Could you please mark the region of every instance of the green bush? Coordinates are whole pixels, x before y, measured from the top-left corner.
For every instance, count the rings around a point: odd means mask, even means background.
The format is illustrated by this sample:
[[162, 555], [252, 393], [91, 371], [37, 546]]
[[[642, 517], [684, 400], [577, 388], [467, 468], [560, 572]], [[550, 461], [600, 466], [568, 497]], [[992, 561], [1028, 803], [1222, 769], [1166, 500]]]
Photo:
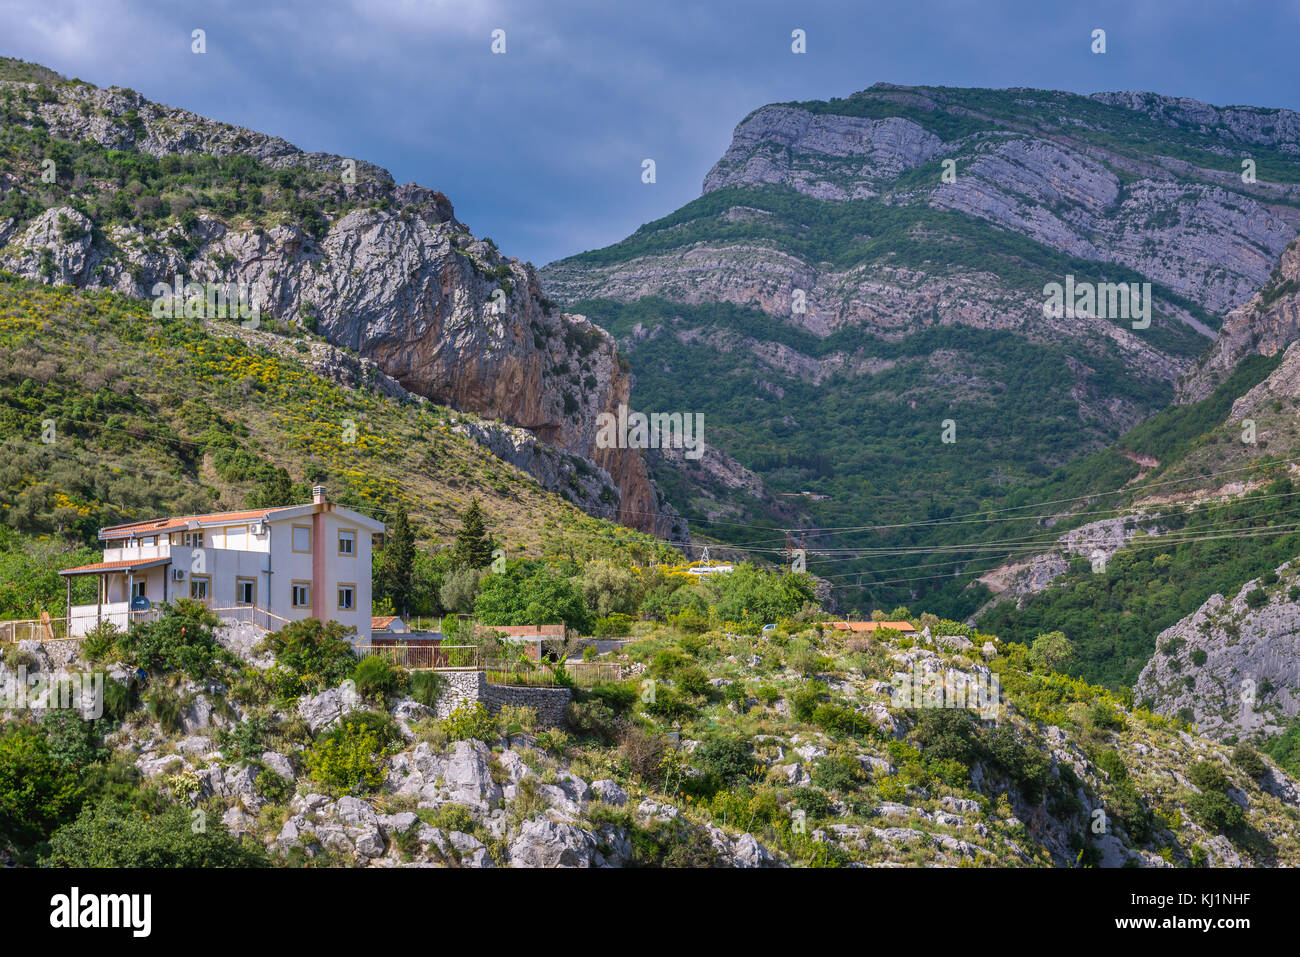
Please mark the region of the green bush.
[[1269, 770], [1267, 765], [1256, 750], [1248, 744], [1240, 744], [1234, 748], [1232, 755], [1233, 764], [1254, 780], [1259, 780], [1268, 774]]
[[819, 681], [807, 681], [788, 696], [792, 714], [797, 720], [805, 722], [811, 721], [816, 708], [828, 691], [827, 685]]
[[214, 676], [220, 663], [232, 663], [236, 660], [215, 641], [214, 630], [220, 622], [206, 606], [182, 598], [173, 605], [162, 605], [162, 616], [152, 622], [135, 622], [125, 634], [116, 639], [116, 648], [124, 659], [151, 673], [180, 671], [196, 679]]
[[158, 814], [149, 815], [107, 801], [85, 809], [74, 821], [55, 832], [50, 841], [49, 852], [41, 858], [41, 866], [77, 868], [242, 868], [270, 866], [264, 849], [251, 840], [241, 843], [230, 836], [221, 823], [209, 814], [202, 829], [194, 828], [192, 813], [182, 806], [173, 806]]
[[409, 692], [413, 699], [429, 708], [435, 708], [438, 701], [445, 692], [448, 685], [447, 677], [440, 673], [432, 671], [417, 671], [410, 673]]
[[1229, 786], [1229, 781], [1221, 765], [1216, 762], [1206, 761], [1200, 761], [1193, 764], [1188, 770], [1188, 778], [1196, 787], [1202, 791], [1225, 792]]
[[1229, 798], [1225, 793], [1214, 791], [1205, 791], [1190, 797], [1187, 803], [1188, 808], [1195, 820], [1204, 827], [1213, 831], [1224, 833], [1235, 831], [1245, 823], [1245, 815], [1243, 809]]
[[471, 705], [463, 704], [454, 709], [442, 723], [442, 728], [450, 741], [477, 740], [488, 742], [496, 739], [496, 720], [481, 701]]
[[369, 656], [358, 661], [352, 676], [357, 692], [364, 698], [379, 702], [386, 701], [389, 697], [402, 693], [410, 680], [406, 671], [397, 667], [384, 656]]
[[337, 686], [355, 671], [358, 661], [347, 637], [356, 630], [333, 621], [323, 622], [317, 619], [303, 619], [288, 624], [267, 637], [266, 645], [277, 660], [277, 671], [282, 695], [289, 697], [318, 693]]
[[747, 739], [738, 737], [716, 737], [705, 741], [697, 747], [693, 754], [694, 763], [717, 783], [717, 787], [729, 787], [749, 777], [754, 771], [754, 761], [751, 742]]
[[580, 737], [592, 738], [609, 745], [618, 740], [622, 732], [623, 722], [615, 711], [600, 700], [572, 701], [566, 709], [566, 718], [568, 726]]
[[362, 793], [376, 790], [384, 781], [383, 762], [385, 754], [385, 744], [379, 732], [350, 718], [337, 728], [317, 739], [305, 754], [305, 765], [309, 775], [314, 782], [333, 793]]
[[40, 841], [58, 826], [71, 818], [79, 809], [85, 793], [78, 772], [53, 753], [44, 733], [30, 727], [14, 727], [0, 733], [0, 835], [21, 847]]
[[818, 761], [812, 773], [812, 780], [814, 785], [827, 791], [835, 791], [846, 793], [856, 790], [865, 779], [865, 773], [857, 760], [846, 755], [824, 757]]

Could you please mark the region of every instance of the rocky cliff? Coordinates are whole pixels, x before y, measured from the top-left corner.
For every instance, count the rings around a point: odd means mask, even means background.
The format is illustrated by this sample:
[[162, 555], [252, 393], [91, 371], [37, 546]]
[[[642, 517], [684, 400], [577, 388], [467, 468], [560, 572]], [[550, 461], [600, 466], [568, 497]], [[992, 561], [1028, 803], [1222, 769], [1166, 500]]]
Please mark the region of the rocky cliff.
[[[412, 184], [396, 185], [385, 170], [360, 160], [298, 150], [286, 141], [150, 102], [133, 91], [62, 82], [44, 84], [0, 82], [6, 142], [39, 143], [36, 151], [0, 164], [0, 267], [25, 277], [152, 298], [155, 283], [241, 283], [262, 310], [262, 323], [301, 323], [376, 366], [413, 393], [530, 431], [539, 441], [590, 462], [613, 481], [613, 497], [602, 514], [665, 537], [684, 538], [686, 526], [658, 495], [637, 450], [595, 448], [595, 418], [628, 400], [629, 382], [610, 337], [580, 316], [566, 315], [543, 298], [532, 266], [501, 255], [490, 240], [475, 239], [443, 194]], [[53, 163], [53, 182], [42, 181], [43, 159]]]
[[1300, 242], [1293, 242], [1284, 252], [1265, 285], [1248, 301], [1231, 311], [1225, 319], [1216, 339], [1209, 351], [1177, 385], [1177, 397], [1180, 402], [1189, 403], [1205, 398], [1247, 355], [1258, 354], [1270, 357], [1300, 338]]
[[1213, 595], [1194, 613], [1163, 632], [1157, 640], [1157, 649], [1133, 689], [1138, 700], [1149, 700], [1156, 711], [1191, 721], [1203, 735], [1217, 739], [1261, 733], [1268, 735], [1280, 733], [1300, 710], [1300, 581], [1293, 563], [1286, 563], [1270, 575], [1246, 583], [1235, 596]]
[[[1222, 315], [1245, 305], [1267, 282], [1300, 225], [1300, 117], [1287, 111], [1224, 107], [1141, 93], [1080, 95], [1031, 89], [969, 90], [879, 84], [847, 98], [761, 106], [737, 124], [728, 150], [705, 176], [701, 197], [611, 246], [549, 264], [540, 271], [548, 294], [614, 332], [636, 375], [635, 401], [648, 408], [674, 401], [705, 413], [716, 446], [758, 477], [777, 499], [811, 490], [836, 503], [808, 523], [858, 529], [818, 545], [896, 547], [885, 529], [972, 511], [1046, 477], [1075, 458], [1106, 447], [1172, 400], [1175, 385], [1215, 341]], [[1097, 301], [1070, 313], [1044, 310], [1049, 288], [1070, 283], [1101, 290], [1109, 284], [1149, 284], [1149, 321]], [[897, 586], [870, 595], [887, 608], [946, 586], [941, 567], [917, 577], [902, 561], [892, 575], [878, 561], [835, 572], [867, 571]], [[727, 512], [716, 503], [672, 497], [696, 523]], [[749, 507], [777, 528], [784, 519], [738, 490], [733, 511]], [[667, 461], [651, 464], [667, 491], [688, 487]], [[957, 430], [948, 452], [938, 440], [945, 421]]]

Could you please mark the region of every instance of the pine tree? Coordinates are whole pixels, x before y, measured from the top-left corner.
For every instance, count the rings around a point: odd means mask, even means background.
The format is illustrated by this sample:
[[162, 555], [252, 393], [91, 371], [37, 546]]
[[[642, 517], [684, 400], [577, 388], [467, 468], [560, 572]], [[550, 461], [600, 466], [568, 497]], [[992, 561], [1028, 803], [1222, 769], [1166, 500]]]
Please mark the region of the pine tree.
[[486, 532], [484, 518], [478, 498], [474, 496], [462, 517], [462, 527], [456, 538], [453, 550], [454, 564], [461, 567], [478, 568], [486, 567], [492, 562], [494, 543]]
[[393, 607], [404, 616], [409, 614], [411, 592], [412, 572], [415, 554], [414, 536], [405, 509], [395, 513], [388, 529], [388, 539], [382, 551], [378, 571], [377, 591], [379, 597], [391, 600]]

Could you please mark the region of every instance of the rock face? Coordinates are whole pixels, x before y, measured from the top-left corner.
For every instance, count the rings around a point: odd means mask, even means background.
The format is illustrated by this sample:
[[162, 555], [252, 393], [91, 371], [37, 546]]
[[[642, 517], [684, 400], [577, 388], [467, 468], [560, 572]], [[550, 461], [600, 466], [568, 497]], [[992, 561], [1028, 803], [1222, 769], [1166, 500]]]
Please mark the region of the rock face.
[[[611, 338], [582, 317], [563, 314], [543, 298], [532, 266], [501, 255], [491, 241], [475, 239], [443, 194], [412, 184], [396, 185], [386, 171], [369, 163], [321, 153], [304, 153], [285, 141], [152, 103], [131, 91], [62, 83], [49, 87], [3, 83], [19, 93], [18, 125], [44, 125], [52, 138], [165, 158], [183, 156], [248, 157], [274, 170], [307, 173], [312, 179], [289, 204], [289, 214], [262, 227], [197, 206], [181, 221], [145, 226], [112, 217], [95, 223], [69, 206], [48, 209], [28, 222], [0, 221], [0, 267], [32, 280], [112, 289], [141, 298], [154, 298], [155, 284], [182, 281], [243, 284], [261, 311], [261, 321], [309, 322], [331, 342], [368, 361], [412, 393], [530, 431], [540, 442], [583, 459], [607, 476], [613, 488], [601, 507], [605, 516], [665, 537], [684, 537], [685, 524], [664, 508], [637, 450], [595, 447], [595, 417], [628, 402], [629, 382]], [[318, 220], [294, 213], [306, 201], [325, 211]], [[4, 182], [0, 194], [29, 187]]]
[[1133, 689], [1138, 700], [1149, 699], [1159, 713], [1187, 718], [1207, 737], [1219, 739], [1232, 735], [1277, 734], [1300, 709], [1300, 601], [1291, 595], [1300, 580], [1292, 562], [1277, 568], [1278, 581], [1268, 585], [1259, 580], [1247, 582], [1233, 599], [1214, 594], [1196, 612], [1160, 633], [1156, 650]]
[[1272, 356], [1300, 338], [1300, 242], [1293, 242], [1284, 252], [1265, 286], [1247, 302], [1232, 311], [1226, 318], [1212, 347], [1197, 365], [1176, 385], [1179, 402], [1190, 403], [1204, 399], [1246, 356], [1254, 354]]
[[[1081, 557], [1102, 566], [1139, 534], [1157, 536], [1163, 533], [1156, 514], [1115, 516], [1089, 523], [1067, 532], [1057, 540], [1057, 547], [1045, 553], [1001, 566], [978, 579], [990, 588], [996, 601], [1013, 597], [1019, 600], [1044, 590], [1057, 578], [1069, 570], [1071, 559]], [[979, 618], [980, 610], [971, 619]]]
[[[1176, 384], [1214, 340], [1221, 317], [1259, 291], [1300, 227], [1300, 191], [1290, 174], [1300, 155], [1300, 120], [1292, 112], [1227, 108], [1127, 92], [1090, 97], [1036, 90], [960, 90], [880, 84], [842, 100], [764, 105], [738, 123], [727, 151], [705, 177], [701, 197], [613, 246], [551, 263], [540, 270], [548, 294], [613, 330], [632, 365], [642, 405], [685, 392], [684, 368], [720, 386], [691, 396], [710, 423], [710, 447], [741, 461], [765, 485], [789, 494], [818, 478], [832, 494], [863, 478], [862, 494], [905, 493], [919, 483], [904, 473], [915, 454], [909, 438], [877, 442], [872, 462], [891, 462], [879, 477], [854, 447], [852, 427], [821, 430], [818, 443], [799, 447], [800, 436], [854, 408], [871, 436], [873, 416], [903, 422], [1001, 418], [997, 404], [1015, 402], [1016, 435], [1070, 435], [1069, 448], [1042, 454], [1034, 469], [1056, 469], [1069, 457], [1109, 446], [1133, 425], [1167, 405]], [[789, 521], [742, 482], [727, 483], [699, 464], [665, 457], [650, 460], [667, 489], [690, 488], [673, 503], [713, 521], [754, 521], [750, 506], [768, 520]], [[1044, 313], [1048, 287], [1068, 282], [1150, 284], [1150, 321], [1095, 307], [1070, 316]], [[992, 443], [965, 454], [993, 471], [1024, 467]], [[1288, 172], [1250, 182], [1231, 170], [1247, 159]], [[866, 508], [857, 516], [836, 515], [836, 524], [874, 523]], [[1028, 369], [1040, 363], [1053, 369], [1030, 387]], [[787, 456], [756, 455], [769, 442]], [[814, 512], [807, 525], [829, 524]]]

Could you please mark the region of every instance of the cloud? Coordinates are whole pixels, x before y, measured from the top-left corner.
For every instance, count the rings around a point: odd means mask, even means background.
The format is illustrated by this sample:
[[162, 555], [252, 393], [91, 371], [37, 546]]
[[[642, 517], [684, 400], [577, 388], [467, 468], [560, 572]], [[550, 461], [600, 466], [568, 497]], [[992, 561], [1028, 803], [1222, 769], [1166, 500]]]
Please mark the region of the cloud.
[[[809, 0], [799, 5], [775, 2], [613, 4], [603, 0], [289, 0], [272, 4], [213, 0], [0, 0], [1, 50], [102, 85], [129, 86], [159, 101], [284, 137], [302, 147], [359, 156], [448, 194], [460, 216], [511, 254], [540, 263], [613, 240], [697, 197], [704, 175], [726, 148], [734, 124], [763, 103], [847, 95], [879, 81], [978, 86], [1033, 86], [1080, 90], [1142, 88], [1224, 102], [1283, 106], [1300, 104], [1300, 77], [1266, 65], [1289, 63], [1298, 0], [1284, 6], [1106, 2], [1054, 10], [1034, 0], [994, 0], [976, 5], [956, 0], [917, 0], [884, 13], [870, 5]], [[1107, 29], [1112, 52], [1100, 57], [1087, 54], [1088, 33], [1095, 25]], [[640, 183], [640, 163], [646, 156], [657, 160], [658, 183]], [[790, 31], [807, 30], [808, 54], [790, 53]], [[208, 54], [190, 53], [190, 32], [207, 30]], [[506, 30], [507, 54], [491, 54], [491, 30]]]

